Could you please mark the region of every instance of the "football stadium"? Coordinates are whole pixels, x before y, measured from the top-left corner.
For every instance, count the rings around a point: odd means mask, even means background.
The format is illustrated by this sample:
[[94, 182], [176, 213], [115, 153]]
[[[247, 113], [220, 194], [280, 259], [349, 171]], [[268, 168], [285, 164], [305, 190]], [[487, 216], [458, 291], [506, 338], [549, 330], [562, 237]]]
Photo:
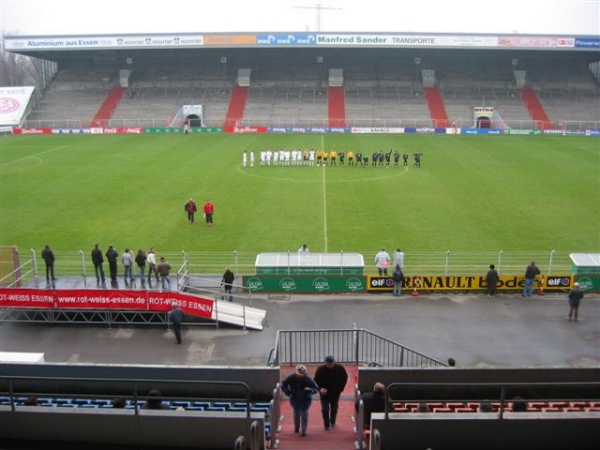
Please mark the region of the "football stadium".
[[33, 62], [36, 83], [1, 86], [0, 169], [2, 213], [0, 227], [0, 447], [4, 449], [80, 448], [315, 449], [593, 448], [600, 415], [600, 38], [596, 36], [320, 32], [268, 33], [254, 32], [32, 36], [5, 36], [3, 50]]

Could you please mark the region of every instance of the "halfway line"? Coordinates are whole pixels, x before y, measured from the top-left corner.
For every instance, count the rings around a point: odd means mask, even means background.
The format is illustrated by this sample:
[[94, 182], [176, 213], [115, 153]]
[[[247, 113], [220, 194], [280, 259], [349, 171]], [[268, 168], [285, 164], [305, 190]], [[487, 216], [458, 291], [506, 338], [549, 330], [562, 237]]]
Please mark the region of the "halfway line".
[[[327, 202], [326, 179], [326, 173], [325, 166], [322, 166], [322, 180], [323, 202], [323, 219], [324, 241], [324, 252], [328, 252], [328, 243], [327, 220]], [[325, 150], [324, 137], [322, 134], [321, 139], [321, 146], [323, 153]]]

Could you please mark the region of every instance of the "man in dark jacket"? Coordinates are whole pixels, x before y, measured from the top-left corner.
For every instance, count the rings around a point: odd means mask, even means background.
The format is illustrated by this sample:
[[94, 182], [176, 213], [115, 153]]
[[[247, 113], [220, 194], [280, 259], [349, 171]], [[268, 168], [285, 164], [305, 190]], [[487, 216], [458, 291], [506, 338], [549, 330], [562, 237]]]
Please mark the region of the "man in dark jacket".
[[102, 252], [100, 248], [99, 249], [99, 244], [95, 244], [95, 246], [91, 253], [91, 256], [94, 267], [97, 280], [97, 285], [100, 285], [100, 281], [104, 286], [105, 282], [105, 274], [103, 268], [103, 264], [104, 260]]
[[45, 245], [44, 249], [42, 251], [41, 255], [45, 263], [46, 267], [46, 275], [47, 283], [50, 283], [51, 280], [54, 281], [56, 280], [54, 273], [54, 266], [55, 258], [54, 254], [49, 245]]
[[224, 288], [225, 295], [223, 298], [224, 300], [226, 295], [231, 303], [233, 299], [232, 291], [233, 283], [235, 279], [235, 276], [228, 266], [227, 266], [223, 275], [222, 279], [221, 284]]
[[381, 383], [377, 382], [374, 386], [373, 392], [369, 392], [362, 394], [360, 399], [356, 403], [355, 406], [356, 412], [358, 412], [360, 400], [363, 402], [364, 414], [364, 422], [365, 426], [370, 426], [371, 414], [374, 412], [385, 412], [385, 385]]
[[347, 372], [341, 364], [337, 364], [332, 356], [327, 356], [324, 364], [318, 367], [315, 373], [315, 381], [319, 387], [322, 414], [325, 430], [329, 430], [330, 427], [335, 427], [339, 401], [341, 395], [346, 385], [348, 378]]
[[499, 279], [499, 275], [496, 269], [494, 264], [491, 264], [488, 271], [486, 275], [486, 280], [488, 297], [494, 297]]
[[180, 345], [182, 341], [181, 334], [181, 325], [184, 319], [184, 312], [173, 303], [172, 305], [172, 309], [169, 314], [169, 317], [172, 324], [176, 338], [176, 343]]
[[576, 322], [578, 321], [578, 310], [580, 302], [584, 296], [583, 290], [580, 287], [579, 282], [574, 282], [574, 288], [569, 291], [568, 298], [570, 308], [568, 313], [567, 320], [571, 321], [572, 320]]
[[118, 287], [117, 278], [118, 258], [118, 254], [113, 245], [110, 245], [106, 253], [107, 260], [109, 264], [109, 269], [111, 281], [111, 287]]
[[524, 288], [522, 294], [523, 297], [531, 297], [533, 292], [535, 281], [536, 276], [541, 274], [540, 270], [533, 260], [532, 260], [526, 269], [525, 274], [525, 283]]

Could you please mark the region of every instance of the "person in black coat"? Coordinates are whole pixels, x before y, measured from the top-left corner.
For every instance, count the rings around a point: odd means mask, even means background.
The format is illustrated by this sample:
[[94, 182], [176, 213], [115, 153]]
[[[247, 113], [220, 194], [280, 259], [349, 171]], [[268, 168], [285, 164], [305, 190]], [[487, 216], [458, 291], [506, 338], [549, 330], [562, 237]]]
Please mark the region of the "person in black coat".
[[109, 269], [112, 287], [117, 287], [117, 272], [118, 264], [117, 266], [118, 258], [118, 254], [113, 245], [110, 245], [106, 253], [107, 260], [109, 264]]
[[103, 264], [104, 260], [102, 252], [99, 246], [99, 244], [95, 244], [95, 246], [91, 253], [91, 256], [94, 267], [97, 280], [97, 285], [100, 285], [100, 281], [104, 286], [105, 282], [105, 274], [103, 268]]
[[491, 264], [488, 271], [486, 275], [487, 293], [488, 297], [494, 297], [499, 279], [499, 274], [495, 268], [494, 264]]
[[41, 255], [45, 263], [46, 267], [46, 275], [47, 283], [50, 283], [51, 280], [54, 281], [56, 280], [54, 273], [54, 268], [55, 256], [49, 245], [45, 245], [44, 249], [42, 250]]
[[340, 364], [335, 363], [333, 356], [326, 356], [325, 363], [317, 368], [314, 379], [319, 388], [322, 416], [325, 430], [329, 430], [330, 427], [335, 427], [340, 397], [346, 385], [348, 378], [345, 368]]
[[574, 288], [569, 291], [568, 298], [570, 308], [568, 313], [567, 320], [571, 321], [572, 320], [576, 322], [578, 321], [578, 311], [580, 302], [584, 295], [583, 291], [580, 287], [579, 283], [575, 282], [574, 284]]
[[184, 314], [182, 310], [173, 303], [172, 305], [172, 309], [169, 314], [169, 317], [173, 327], [176, 338], [176, 343], [180, 345], [182, 341], [181, 332], [181, 325], [184, 319]]
[[363, 400], [364, 422], [365, 426], [370, 426], [371, 414], [374, 412], [385, 412], [385, 385], [379, 382], [375, 383], [375, 384], [372, 392], [367, 392], [362, 394], [360, 399], [356, 402], [355, 407], [356, 412], [358, 412], [359, 405], [359, 401]]
[[[223, 275], [222, 279], [221, 284], [224, 288], [225, 295], [228, 295], [228, 299], [231, 303], [233, 299], [232, 291], [233, 283], [235, 279], [235, 276], [228, 266], [227, 266]], [[225, 296], [222, 298], [225, 299]]]

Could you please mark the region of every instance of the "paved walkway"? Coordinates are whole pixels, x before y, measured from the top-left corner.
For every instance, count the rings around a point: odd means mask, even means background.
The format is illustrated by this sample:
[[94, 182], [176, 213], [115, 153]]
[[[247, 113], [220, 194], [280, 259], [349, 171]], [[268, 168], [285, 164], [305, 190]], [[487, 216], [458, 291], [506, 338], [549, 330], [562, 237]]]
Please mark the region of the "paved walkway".
[[[228, 326], [187, 326], [183, 331], [183, 345], [174, 347], [172, 332], [163, 325], [111, 326], [86, 324], [0, 323], [0, 352], [43, 352], [48, 362], [78, 362], [112, 364], [156, 364], [237, 366], [264, 365], [276, 341], [278, 329], [340, 329], [363, 328], [443, 362], [452, 356], [460, 367], [517, 366], [579, 366], [600, 365], [600, 295], [587, 295], [580, 306], [580, 322], [566, 322], [567, 304], [566, 293], [524, 298], [517, 294], [501, 294], [492, 299], [480, 294], [434, 294], [394, 297], [389, 294], [293, 295], [288, 299], [256, 296], [252, 305], [268, 311], [263, 331], [244, 330]], [[68, 287], [68, 280], [59, 277], [57, 288]]]

